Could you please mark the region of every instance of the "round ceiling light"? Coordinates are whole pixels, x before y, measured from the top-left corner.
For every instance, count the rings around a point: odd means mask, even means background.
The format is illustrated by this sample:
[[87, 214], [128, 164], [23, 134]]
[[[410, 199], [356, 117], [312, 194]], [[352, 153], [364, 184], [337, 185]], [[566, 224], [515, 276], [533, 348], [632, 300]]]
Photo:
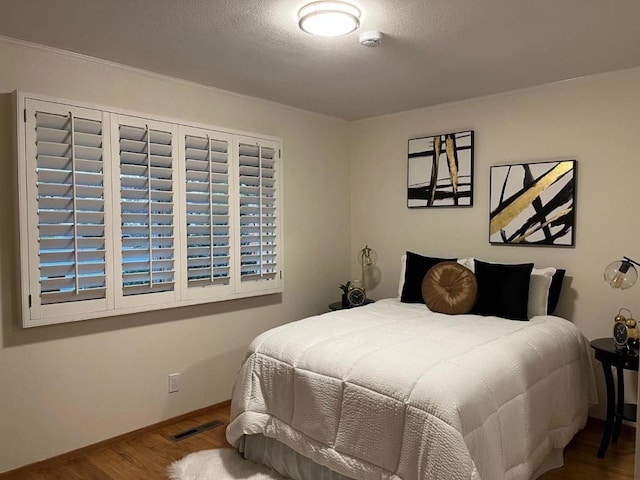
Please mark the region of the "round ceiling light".
[[299, 27], [304, 31], [316, 35], [330, 37], [344, 35], [357, 29], [360, 25], [359, 21], [361, 13], [357, 7], [351, 4], [340, 1], [318, 1], [309, 4], [301, 8], [298, 13], [299, 21]]

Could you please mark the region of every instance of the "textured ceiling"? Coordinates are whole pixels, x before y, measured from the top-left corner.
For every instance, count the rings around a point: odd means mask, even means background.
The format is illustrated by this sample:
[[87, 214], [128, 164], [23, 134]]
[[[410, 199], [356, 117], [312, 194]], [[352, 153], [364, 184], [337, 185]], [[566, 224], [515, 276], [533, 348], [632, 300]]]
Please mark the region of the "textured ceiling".
[[[0, 35], [33, 42], [128, 65], [349, 120], [364, 118], [511, 90], [586, 75], [640, 66], [640, 0], [359, 0], [355, 2], [363, 11], [360, 30], [339, 38], [317, 38], [298, 30], [296, 12], [306, 2], [298, 0], [0, 0]], [[383, 46], [371, 49], [358, 44], [358, 33], [376, 29], [384, 32]]]

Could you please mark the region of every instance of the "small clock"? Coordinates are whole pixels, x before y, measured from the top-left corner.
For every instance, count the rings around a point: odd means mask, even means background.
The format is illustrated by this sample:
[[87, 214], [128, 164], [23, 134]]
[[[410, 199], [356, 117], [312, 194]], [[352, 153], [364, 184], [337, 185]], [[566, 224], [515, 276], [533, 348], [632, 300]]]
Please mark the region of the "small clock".
[[[615, 322], [613, 328], [613, 337], [616, 344], [621, 347], [625, 347], [628, 349], [638, 346], [638, 341], [640, 337], [640, 332], [637, 321], [631, 317], [631, 314], [630, 310], [624, 309], [620, 309], [614, 320]], [[622, 310], [626, 310], [630, 315], [628, 318], [621, 314]]]
[[366, 294], [364, 289], [360, 287], [354, 287], [349, 290], [347, 294], [347, 298], [351, 307], [355, 307], [364, 305], [366, 298]]

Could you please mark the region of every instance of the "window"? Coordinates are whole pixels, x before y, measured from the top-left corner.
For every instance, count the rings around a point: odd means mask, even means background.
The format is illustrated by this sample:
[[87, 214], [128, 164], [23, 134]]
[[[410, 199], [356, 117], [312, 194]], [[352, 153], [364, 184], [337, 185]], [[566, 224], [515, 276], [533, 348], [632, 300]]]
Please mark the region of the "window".
[[122, 113], [108, 108], [72, 105], [66, 102], [18, 94], [18, 110], [21, 114], [18, 126], [21, 285], [23, 322], [26, 327], [236, 298], [282, 292], [281, 146], [279, 140], [253, 136]]

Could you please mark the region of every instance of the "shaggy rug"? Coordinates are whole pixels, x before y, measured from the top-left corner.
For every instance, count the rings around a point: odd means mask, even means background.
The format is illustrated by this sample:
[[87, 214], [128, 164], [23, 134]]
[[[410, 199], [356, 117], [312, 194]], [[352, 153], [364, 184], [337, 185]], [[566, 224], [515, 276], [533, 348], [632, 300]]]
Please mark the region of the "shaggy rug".
[[190, 454], [178, 461], [171, 464], [168, 470], [169, 480], [175, 480], [286, 480], [285, 478], [264, 466], [245, 460], [235, 449], [221, 448], [201, 451]]

